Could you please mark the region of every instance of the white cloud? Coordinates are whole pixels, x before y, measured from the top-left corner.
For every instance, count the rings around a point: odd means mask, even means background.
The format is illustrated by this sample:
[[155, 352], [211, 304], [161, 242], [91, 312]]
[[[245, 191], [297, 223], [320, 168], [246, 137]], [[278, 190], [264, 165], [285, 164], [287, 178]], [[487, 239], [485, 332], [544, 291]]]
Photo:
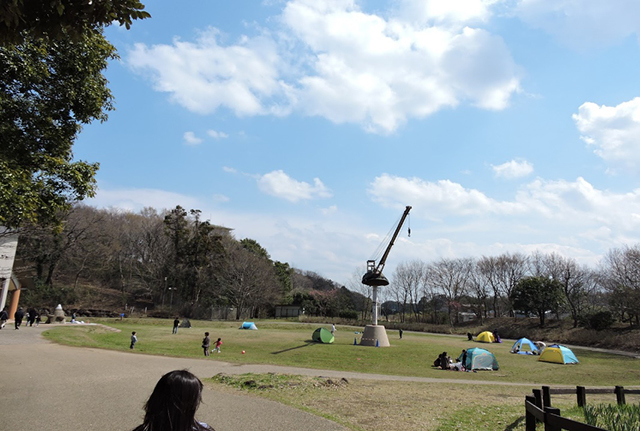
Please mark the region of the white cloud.
[[541, 28], [554, 35], [567, 44], [578, 48], [599, 47], [617, 42], [631, 35], [640, 35], [640, 2], [632, 0], [518, 0], [515, 12], [522, 20], [535, 27]]
[[459, 0], [453, 1], [431, 0], [401, 0], [399, 13], [405, 20], [427, 23], [444, 23], [459, 26], [463, 26], [469, 23], [486, 22], [492, 14], [490, 7], [499, 0]]
[[374, 200], [388, 207], [403, 207], [407, 205], [411, 205], [430, 209], [423, 214], [429, 217], [437, 217], [447, 215], [477, 215], [489, 213], [509, 213], [523, 211], [522, 207], [518, 203], [499, 202], [474, 189], [465, 189], [462, 185], [446, 180], [442, 180], [435, 182], [430, 182], [417, 178], [404, 178], [384, 174], [375, 178], [368, 191]]
[[326, 198], [332, 196], [331, 192], [324, 185], [319, 178], [315, 178], [313, 185], [305, 182], [298, 181], [290, 177], [280, 169], [263, 175], [258, 178], [258, 186], [260, 190], [267, 194], [294, 202], [301, 200], [306, 200], [318, 198]]
[[185, 145], [194, 146], [198, 145], [202, 143], [202, 139], [197, 137], [194, 132], [190, 131], [186, 131], [183, 136], [183, 140]]
[[[489, 17], [492, 0], [465, 0], [461, 3], [431, 1], [424, 4], [405, 1], [397, 15], [391, 18], [362, 11], [355, 0], [291, 0], [285, 5], [279, 20], [270, 20], [282, 24], [280, 32], [264, 32], [256, 37], [243, 36], [234, 44], [221, 46], [218, 29], [208, 29], [194, 43], [175, 39], [172, 45], [136, 45], [127, 56], [128, 64], [137, 72], [148, 75], [156, 90], [170, 93], [173, 100], [193, 112], [209, 114], [224, 106], [239, 115], [287, 115], [295, 110], [307, 115], [323, 117], [335, 123], [355, 123], [372, 132], [391, 133], [409, 119], [425, 117], [441, 109], [465, 102], [483, 109], [505, 109], [514, 92], [519, 91], [519, 72], [503, 39], [485, 30], [466, 26], [473, 22], [481, 23]], [[415, 6], [426, 16], [416, 21]]]
[[235, 174], [238, 172], [235, 168], [225, 166], [222, 168], [224, 172]]
[[322, 208], [321, 211], [322, 214], [326, 216], [336, 213], [338, 211], [338, 207], [336, 205], [332, 205], [332, 206], [326, 208]]
[[363, 124], [368, 130], [385, 133], [393, 131], [409, 118], [421, 118], [446, 107], [456, 106], [462, 100], [486, 109], [504, 109], [512, 94], [520, 88], [517, 69], [502, 39], [483, 30], [466, 27], [460, 29], [425, 25], [415, 26], [409, 22], [365, 13], [352, 1], [332, 2], [329, 8], [326, 3], [309, 0], [298, 0], [288, 2], [283, 13], [283, 20], [308, 50], [310, 71], [299, 79], [299, 90], [297, 96], [299, 107], [309, 114], [322, 116], [336, 123], [351, 122]]
[[530, 163], [525, 160], [512, 160], [496, 166], [492, 165], [492, 168], [494, 172], [496, 177], [502, 177], [508, 179], [512, 179], [519, 178], [530, 175], [534, 171], [533, 167]]
[[619, 168], [635, 173], [640, 167], [640, 96], [616, 106], [600, 106], [591, 102], [584, 103], [573, 117], [579, 131], [583, 134], [582, 139], [590, 146], [595, 147], [595, 153], [609, 164], [613, 171]]
[[215, 139], [223, 139], [228, 138], [229, 135], [226, 133], [214, 130], [208, 130], [207, 133], [209, 136]]
[[537, 179], [519, 189], [511, 201], [498, 201], [477, 190], [465, 188], [461, 185], [447, 180], [429, 182], [416, 178], [410, 179], [383, 174], [375, 179], [368, 190], [373, 199], [386, 207], [400, 208], [409, 205], [425, 209], [421, 213], [428, 219], [444, 219], [448, 217], [465, 217], [472, 216], [491, 217], [504, 224], [509, 220], [529, 223], [534, 219], [536, 224], [547, 223], [552, 220], [556, 227], [560, 225], [593, 229], [607, 226], [619, 232], [623, 231], [632, 232], [640, 229], [640, 188], [628, 193], [616, 193], [597, 189], [584, 179], [579, 177], [573, 182], [564, 180], [552, 181]]
[[225, 195], [221, 194], [214, 194], [213, 199], [214, 202], [222, 203], [231, 201], [230, 200], [230, 198]]
[[225, 47], [218, 44], [219, 33], [215, 28], [202, 32], [196, 43], [184, 42], [175, 38], [173, 45], [159, 45], [149, 46], [139, 43], [127, 54], [127, 63], [137, 72], [148, 75], [157, 91], [170, 93], [173, 100], [191, 111], [202, 114], [208, 114], [223, 106], [233, 111], [239, 116], [265, 114], [270, 110], [263, 105], [269, 98], [282, 91], [278, 79], [277, 65], [280, 61], [274, 41], [268, 37], [243, 38], [235, 45]]

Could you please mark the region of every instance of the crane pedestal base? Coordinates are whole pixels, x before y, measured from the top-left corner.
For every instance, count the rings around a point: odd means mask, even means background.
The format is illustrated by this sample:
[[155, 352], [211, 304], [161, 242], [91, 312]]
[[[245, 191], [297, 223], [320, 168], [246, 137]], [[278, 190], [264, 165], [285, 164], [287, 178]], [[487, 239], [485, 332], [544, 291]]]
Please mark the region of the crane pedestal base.
[[385, 327], [381, 325], [366, 325], [364, 331], [363, 335], [359, 344], [363, 346], [382, 347], [389, 347], [390, 345], [386, 331]]

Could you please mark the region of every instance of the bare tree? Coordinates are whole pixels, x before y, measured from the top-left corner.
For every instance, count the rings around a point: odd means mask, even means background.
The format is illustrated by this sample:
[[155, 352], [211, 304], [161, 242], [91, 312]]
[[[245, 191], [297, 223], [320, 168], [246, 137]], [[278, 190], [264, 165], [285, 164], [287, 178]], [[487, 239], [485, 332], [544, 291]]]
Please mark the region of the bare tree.
[[488, 301], [489, 297], [492, 292], [492, 288], [480, 270], [480, 263], [476, 262], [470, 274], [469, 279], [470, 292], [472, 293], [472, 298], [475, 316], [482, 321], [488, 317]]
[[367, 320], [372, 312], [372, 287], [362, 283], [362, 276], [366, 271], [366, 267], [359, 267], [354, 270], [347, 282], [347, 288], [352, 291], [360, 293], [363, 298], [363, 302], [361, 306], [361, 312], [362, 320]]
[[640, 246], [637, 245], [632, 247], [627, 246], [622, 248], [610, 250], [601, 263], [601, 278], [604, 286], [610, 294], [612, 304], [617, 310], [621, 320], [628, 320], [640, 325]]
[[462, 296], [466, 294], [469, 286], [469, 279], [473, 269], [474, 263], [471, 258], [460, 258], [456, 259], [443, 259], [429, 266], [429, 274], [427, 283], [432, 285], [434, 289], [440, 291], [446, 297], [448, 304], [449, 320], [450, 324], [459, 323], [459, 316], [458, 311], [460, 307], [460, 300]]
[[405, 314], [408, 308], [413, 313], [415, 320], [418, 320], [418, 304], [420, 300], [420, 294], [422, 290], [422, 286], [425, 279], [426, 267], [424, 263], [418, 260], [414, 260], [407, 263], [402, 263], [397, 266], [392, 277], [394, 287], [397, 292], [396, 297], [402, 300], [402, 322], [405, 322]]
[[483, 257], [478, 263], [480, 272], [494, 292], [493, 302], [494, 316], [501, 316], [499, 301], [503, 301], [507, 306], [509, 314], [513, 316], [513, 308], [509, 299], [516, 285], [527, 273], [527, 258], [524, 254], [516, 253], [512, 254], [506, 253], [496, 257]]
[[236, 308], [236, 319], [239, 320], [243, 312], [248, 310], [254, 312], [258, 307], [273, 304], [278, 294], [278, 285], [271, 262], [243, 248], [236, 241], [225, 241], [226, 258], [218, 279], [221, 289], [221, 295], [225, 298], [227, 303]]
[[552, 278], [560, 282], [562, 285], [566, 303], [569, 308], [573, 321], [573, 326], [577, 327], [581, 315], [584, 309], [588, 306], [590, 289], [594, 286], [592, 272], [588, 268], [579, 266], [575, 260], [576, 259], [566, 258], [556, 253], [552, 253], [546, 256], [545, 263], [548, 272]]

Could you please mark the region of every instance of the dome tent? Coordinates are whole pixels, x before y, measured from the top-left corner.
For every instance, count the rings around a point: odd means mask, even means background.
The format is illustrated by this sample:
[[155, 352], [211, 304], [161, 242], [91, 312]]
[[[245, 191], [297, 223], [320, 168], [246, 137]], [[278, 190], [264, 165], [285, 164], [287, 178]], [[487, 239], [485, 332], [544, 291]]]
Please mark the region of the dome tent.
[[488, 331], [484, 331], [477, 336], [477, 341], [480, 342], [491, 343], [495, 342], [495, 338], [492, 332]]
[[[473, 348], [467, 349], [466, 363], [462, 365], [468, 370], [498, 370], [499, 366], [494, 354], [484, 349], [475, 347]], [[462, 361], [462, 355], [459, 356], [458, 361]]]
[[511, 353], [515, 353], [525, 355], [539, 354], [540, 352], [534, 343], [530, 340], [526, 338], [519, 338], [514, 344], [511, 349]]
[[313, 333], [312, 338], [313, 341], [328, 344], [333, 343], [335, 338], [333, 334], [328, 330], [324, 328], [321, 327], [316, 329]]
[[258, 330], [256, 329], [258, 329], [254, 322], [243, 322], [242, 326], [238, 329]]
[[539, 361], [550, 362], [554, 363], [567, 364], [578, 364], [579, 362], [576, 357], [574, 353], [568, 348], [564, 346], [556, 344], [553, 344], [545, 348], [538, 360]]

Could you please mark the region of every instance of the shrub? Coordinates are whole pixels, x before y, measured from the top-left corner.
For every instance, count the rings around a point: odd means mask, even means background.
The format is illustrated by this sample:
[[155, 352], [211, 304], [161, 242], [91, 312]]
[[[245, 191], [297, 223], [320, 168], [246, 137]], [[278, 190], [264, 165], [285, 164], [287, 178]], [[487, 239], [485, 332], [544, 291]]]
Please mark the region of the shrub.
[[603, 311], [587, 315], [582, 318], [582, 324], [587, 328], [598, 330], [602, 330], [607, 329], [611, 327], [615, 320], [612, 313], [609, 311]]
[[357, 320], [359, 316], [358, 312], [354, 310], [341, 310], [339, 313], [339, 317], [344, 319]]
[[610, 430], [625, 431], [636, 431], [640, 429], [640, 405], [587, 405], [584, 409], [585, 419], [587, 424]]

